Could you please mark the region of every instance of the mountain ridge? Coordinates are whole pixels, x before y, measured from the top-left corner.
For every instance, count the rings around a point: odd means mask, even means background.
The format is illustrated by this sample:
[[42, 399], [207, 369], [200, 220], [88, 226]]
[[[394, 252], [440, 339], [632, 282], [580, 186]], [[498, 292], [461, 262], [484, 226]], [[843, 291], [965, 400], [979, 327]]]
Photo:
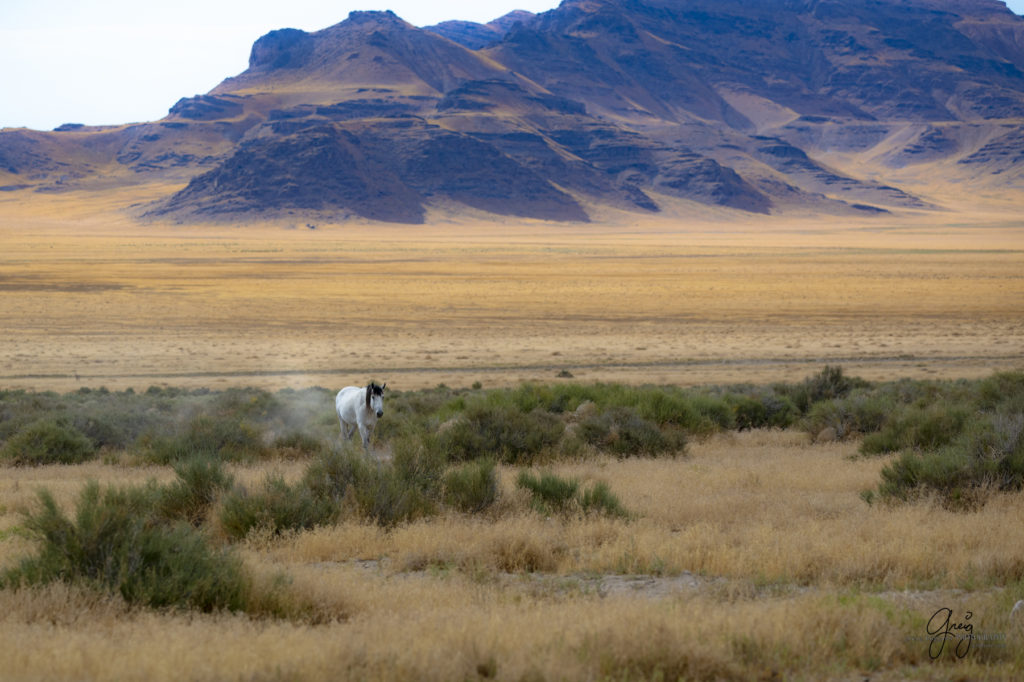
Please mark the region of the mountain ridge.
[[695, 202], [733, 211], [767, 215], [795, 210], [864, 215], [935, 208], [936, 200], [901, 184], [930, 168], [940, 169], [949, 183], [976, 183], [1011, 192], [1024, 188], [1024, 21], [996, 0], [905, 0], [771, 0], [753, 5], [735, 0], [569, 0], [541, 15], [517, 11], [484, 25], [456, 21], [418, 29], [391, 12], [352, 12], [345, 21], [317, 32], [277, 29], [255, 40], [247, 69], [203, 95], [180, 99], [161, 121], [125, 126], [0, 131], [0, 191], [57, 192], [123, 183], [178, 183], [178, 188], [141, 211], [150, 217], [170, 216], [180, 220], [230, 220], [253, 215], [316, 214], [339, 220], [362, 219], [412, 223], [424, 222], [431, 206], [461, 206], [488, 214], [555, 221], [587, 221], [601, 205], [648, 216], [678, 202]]

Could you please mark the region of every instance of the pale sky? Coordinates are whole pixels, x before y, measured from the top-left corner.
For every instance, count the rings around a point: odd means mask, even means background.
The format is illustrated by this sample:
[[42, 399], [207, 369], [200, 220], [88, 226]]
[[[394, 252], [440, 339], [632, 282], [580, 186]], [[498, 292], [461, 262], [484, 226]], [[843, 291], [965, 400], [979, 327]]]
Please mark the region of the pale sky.
[[559, 5], [559, 0], [179, 0], [159, 4], [141, 0], [0, 0], [0, 127], [28, 127], [45, 131], [68, 122], [96, 125], [159, 120], [178, 99], [208, 92], [224, 79], [246, 70], [252, 42], [271, 30], [288, 27], [314, 31], [339, 23], [353, 10], [391, 10], [410, 23], [421, 27], [454, 18], [485, 23], [518, 8], [540, 13]]
[[[225, 78], [245, 70], [252, 42], [270, 30], [288, 27], [314, 31], [343, 21], [351, 10], [390, 9], [411, 24], [423, 26], [454, 18], [484, 23], [519, 8], [539, 13], [557, 6], [559, 0], [181, 0], [157, 4], [142, 0], [0, 0], [0, 127], [26, 127], [47, 130], [68, 122], [96, 125], [159, 120], [179, 98], [208, 92]], [[1009, 8], [1024, 15], [1024, 0], [1006, 0]]]

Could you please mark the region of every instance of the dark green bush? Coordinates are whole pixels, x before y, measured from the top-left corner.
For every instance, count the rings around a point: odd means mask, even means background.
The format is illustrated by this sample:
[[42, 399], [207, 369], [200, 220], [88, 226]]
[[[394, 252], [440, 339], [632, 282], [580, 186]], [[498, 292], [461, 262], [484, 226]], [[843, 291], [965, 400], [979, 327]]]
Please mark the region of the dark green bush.
[[634, 409], [623, 407], [616, 407], [584, 419], [578, 426], [578, 434], [584, 441], [602, 450], [621, 456], [652, 455], [681, 452], [685, 448], [686, 442], [685, 435], [681, 429], [661, 429], [653, 423], [641, 417]]
[[730, 404], [733, 410], [733, 423], [736, 429], [741, 430], [767, 428], [788, 428], [794, 424], [798, 416], [799, 412], [790, 399], [771, 392], [761, 392], [752, 394], [742, 393], [734, 394], [727, 397], [726, 402]]
[[239, 560], [232, 552], [213, 550], [202, 535], [187, 524], [165, 525], [154, 522], [151, 512], [159, 491], [155, 486], [101, 491], [98, 484], [91, 482], [82, 490], [73, 521], [59, 510], [50, 493], [42, 491], [39, 496], [40, 508], [26, 515], [24, 526], [39, 544], [39, 554], [22, 560], [17, 567], [7, 570], [0, 581], [4, 587], [30, 586], [61, 580], [119, 593], [129, 602], [154, 607], [178, 606], [208, 611], [223, 609], [238, 610], [246, 606], [252, 588]]
[[550, 473], [542, 473], [538, 477], [527, 471], [521, 471], [517, 479], [517, 486], [527, 490], [532, 494], [532, 504], [536, 510], [542, 513], [562, 512], [570, 509], [578, 503], [576, 496], [580, 483], [574, 479], [564, 479]]
[[1017, 491], [1024, 488], [1024, 413], [1003, 411], [973, 420], [953, 441], [934, 450], [907, 450], [882, 469], [878, 493], [881, 498], [887, 500], [906, 501], [927, 494], [937, 494], [945, 506], [955, 509], [967, 509], [982, 505], [991, 491]]
[[590, 488], [582, 492], [579, 497], [580, 506], [584, 513], [589, 513], [593, 512], [615, 517], [629, 518], [629, 514], [622, 505], [620, 501], [605, 482], [601, 481], [596, 483]]
[[270, 450], [264, 445], [261, 431], [254, 425], [235, 416], [220, 417], [207, 415], [197, 415], [189, 420], [181, 432], [172, 436], [154, 438], [144, 452], [144, 457], [153, 463], [168, 464], [196, 457], [214, 457], [227, 461], [246, 461], [266, 456]]
[[91, 441], [66, 421], [43, 419], [26, 426], [11, 437], [0, 451], [0, 458], [14, 465], [77, 464], [89, 459], [95, 454], [95, 449]]
[[972, 416], [972, 411], [961, 405], [932, 404], [925, 407], [911, 406], [900, 410], [896, 410], [878, 431], [865, 436], [860, 449], [863, 454], [879, 454], [898, 451], [902, 449], [933, 450], [953, 442], [961, 433]]
[[494, 462], [490, 460], [483, 459], [463, 464], [448, 471], [444, 478], [444, 503], [448, 506], [467, 513], [477, 513], [485, 510], [494, 504], [498, 496], [498, 482]]
[[811, 404], [825, 400], [832, 400], [843, 397], [855, 388], [864, 386], [865, 382], [858, 379], [853, 379], [845, 375], [841, 367], [826, 365], [819, 374], [806, 378], [804, 384]]
[[868, 382], [858, 378], [846, 376], [841, 367], [826, 365], [818, 374], [807, 377], [802, 382], [795, 384], [776, 384], [773, 388], [775, 393], [790, 400], [801, 413], [807, 413], [816, 402], [831, 401], [847, 396], [853, 389], [870, 387]]
[[494, 458], [502, 462], [514, 464], [530, 464], [556, 445], [564, 432], [564, 424], [558, 417], [540, 408], [524, 414], [515, 406], [476, 404], [468, 407], [459, 418], [438, 436], [438, 446], [450, 462], [469, 461], [481, 458]]
[[339, 507], [330, 500], [318, 496], [303, 485], [290, 486], [279, 476], [267, 476], [260, 489], [250, 492], [239, 486], [224, 496], [219, 515], [220, 524], [225, 534], [234, 539], [241, 539], [254, 529], [264, 529], [277, 533], [287, 530], [309, 529], [333, 523], [338, 519]]
[[209, 458], [198, 457], [176, 464], [174, 468], [178, 478], [163, 488], [156, 506], [157, 514], [163, 518], [170, 520], [184, 520], [197, 528], [206, 520], [209, 510], [221, 495], [232, 488], [234, 484], [233, 477], [225, 471], [219, 461]]
[[304, 476], [300, 486], [314, 499], [338, 511], [342, 505], [363, 517], [387, 527], [435, 513], [440, 477], [440, 473], [431, 466], [421, 467], [422, 461], [411, 455], [396, 455], [394, 465], [370, 461], [351, 446], [323, 453], [312, 461]]

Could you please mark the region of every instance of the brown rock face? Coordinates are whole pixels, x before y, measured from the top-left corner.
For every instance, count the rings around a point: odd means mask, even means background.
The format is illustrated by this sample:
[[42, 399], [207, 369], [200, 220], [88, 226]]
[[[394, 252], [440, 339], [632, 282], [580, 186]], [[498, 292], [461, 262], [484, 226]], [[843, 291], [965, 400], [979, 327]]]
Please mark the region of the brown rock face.
[[[0, 131], [0, 189], [16, 192], [147, 182], [184, 187], [144, 210], [183, 219], [296, 211], [395, 222], [420, 223], [432, 206], [546, 220], [585, 221], [601, 206], [651, 214], [677, 198], [760, 215], [792, 209], [868, 214], [929, 206], [929, 202], [880, 177], [931, 163], [951, 181], [1019, 188], [1024, 170], [1024, 22], [997, 0], [566, 0], [557, 9], [538, 15], [517, 11], [487, 24], [448, 22], [420, 30], [390, 12], [353, 12], [346, 21], [313, 34], [291, 28], [272, 31], [255, 42], [247, 70], [206, 94], [179, 100], [161, 122], [106, 128], [67, 125], [54, 132]], [[845, 171], [821, 161], [838, 153], [857, 160]]]

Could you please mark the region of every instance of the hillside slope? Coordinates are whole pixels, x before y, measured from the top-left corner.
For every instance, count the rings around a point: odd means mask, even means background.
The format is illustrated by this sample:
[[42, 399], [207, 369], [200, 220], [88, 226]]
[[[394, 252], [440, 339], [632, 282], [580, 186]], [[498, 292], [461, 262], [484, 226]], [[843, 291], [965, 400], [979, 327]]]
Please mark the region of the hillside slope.
[[601, 206], [649, 215], [686, 201], [757, 214], [804, 212], [872, 214], [940, 206], [949, 186], [1013, 193], [1024, 190], [1024, 22], [997, 0], [571, 0], [539, 16], [520, 11], [484, 25], [450, 21], [422, 30], [387, 12], [352, 12], [346, 21], [314, 33], [282, 28], [255, 41], [247, 70], [206, 94], [180, 100], [160, 122], [103, 128], [67, 126], [52, 132], [9, 130], [0, 131], [0, 190], [15, 193], [96, 190], [139, 183], [168, 188], [163, 199], [136, 212], [194, 221], [294, 214], [413, 223], [425, 221], [430, 208], [562, 221], [587, 221]]

